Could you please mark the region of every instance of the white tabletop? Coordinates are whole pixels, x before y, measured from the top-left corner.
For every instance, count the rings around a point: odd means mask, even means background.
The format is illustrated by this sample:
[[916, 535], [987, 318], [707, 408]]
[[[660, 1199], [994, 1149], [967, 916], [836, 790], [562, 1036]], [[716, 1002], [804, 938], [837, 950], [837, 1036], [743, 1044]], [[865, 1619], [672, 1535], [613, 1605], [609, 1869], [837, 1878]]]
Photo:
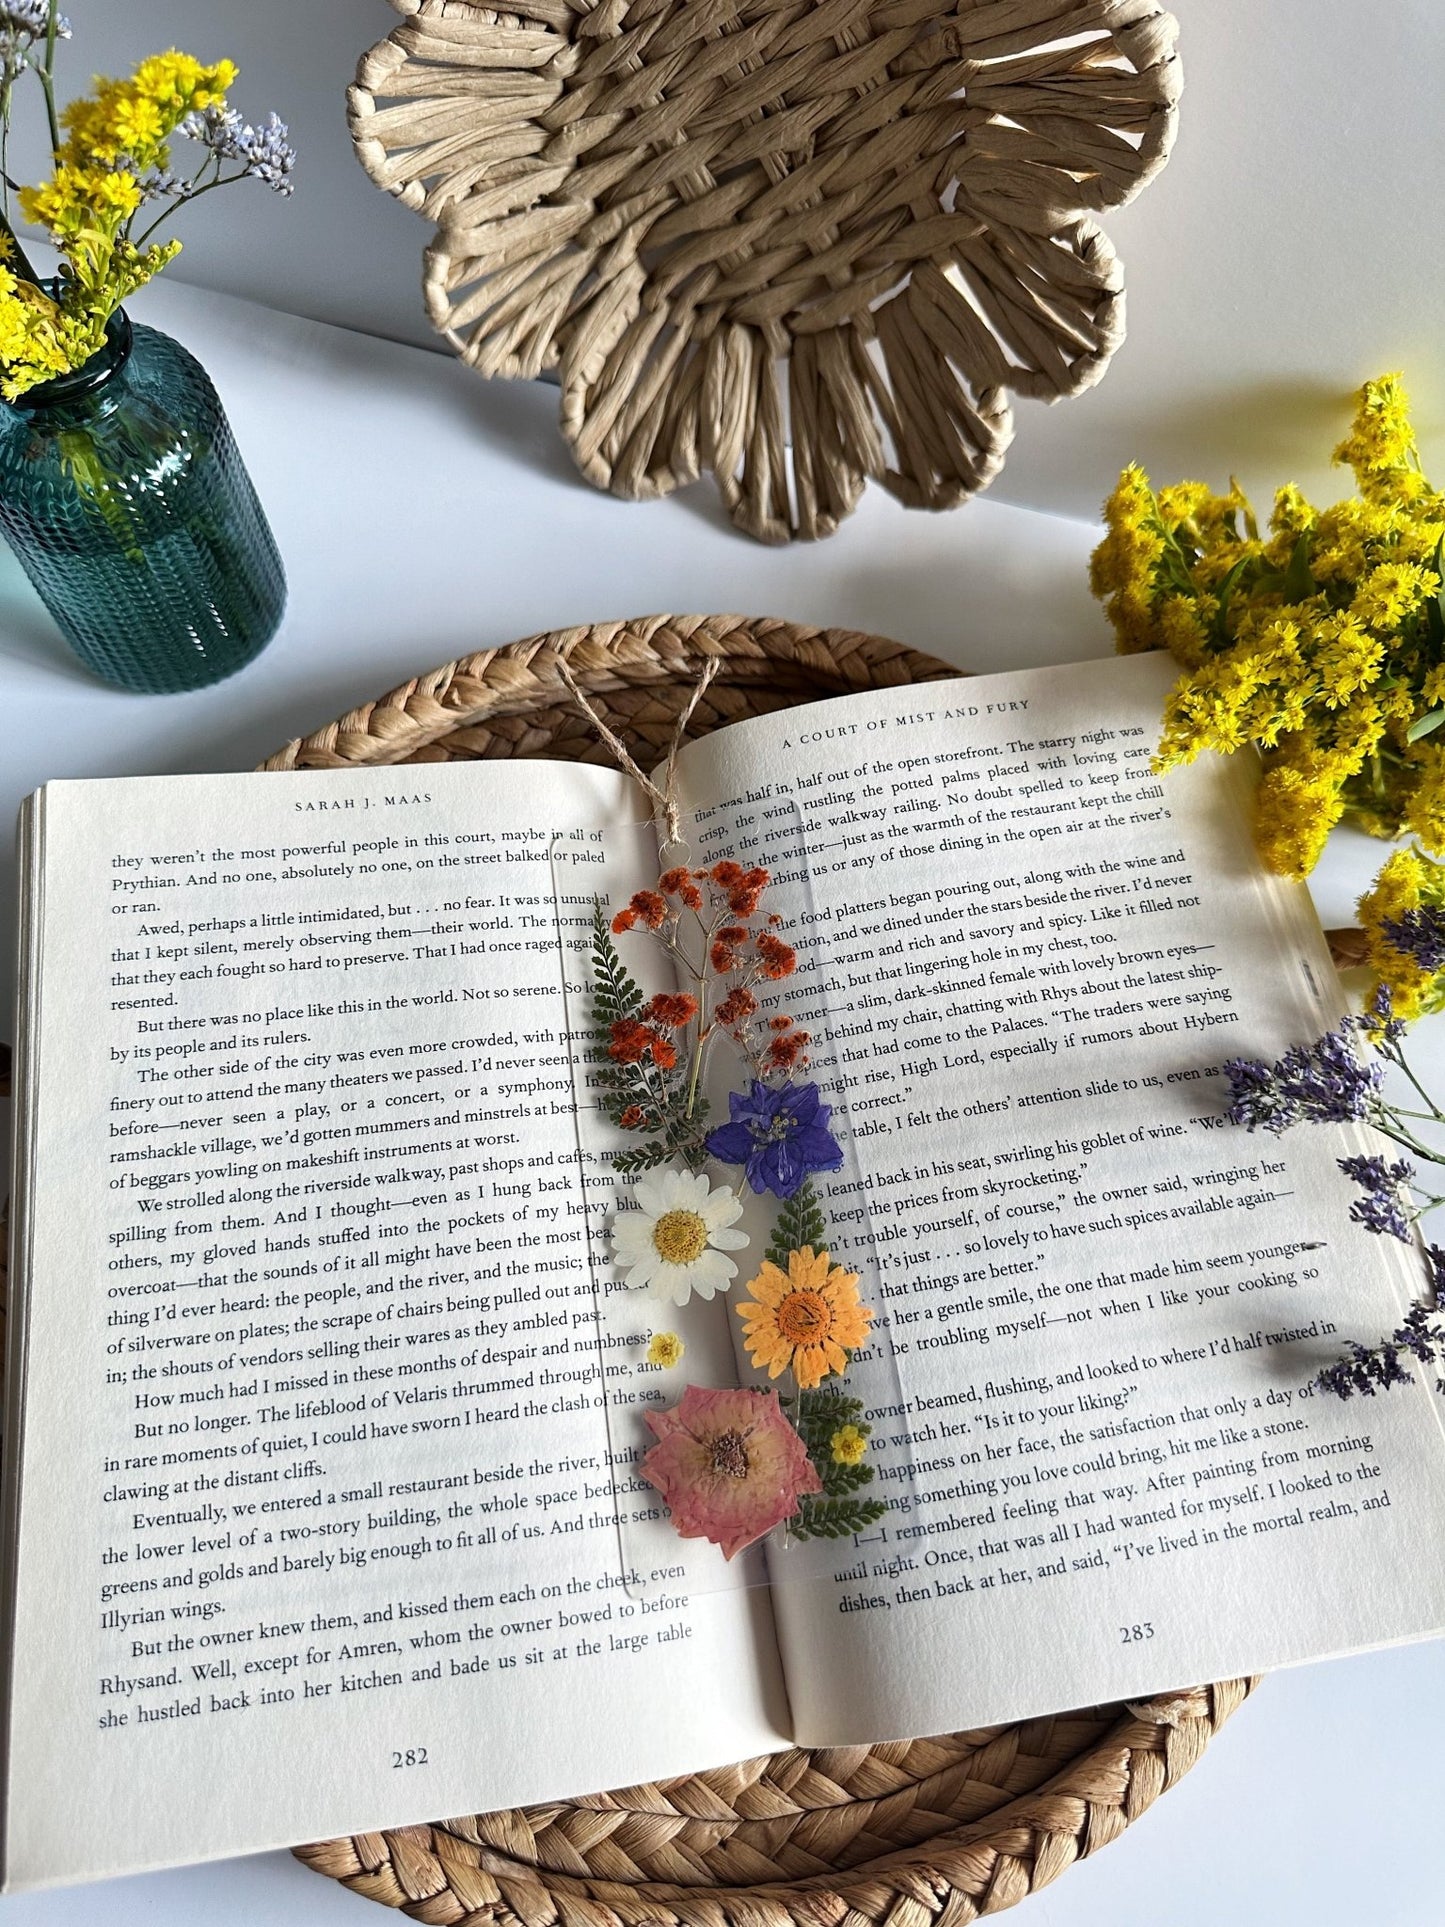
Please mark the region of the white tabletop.
[[[138, 301], [134, 317], [174, 332], [202, 359], [218, 385], [286, 561], [291, 601], [280, 633], [256, 664], [216, 688], [173, 698], [127, 696], [98, 684], [70, 658], [9, 553], [0, 547], [0, 687], [6, 696], [0, 815], [50, 777], [247, 768], [286, 740], [446, 659], [548, 628], [657, 611], [732, 611], [880, 631], [978, 671], [1106, 655], [1111, 639], [1085, 582], [1095, 528], [986, 500], [947, 518], [906, 513], [875, 488], [831, 542], [770, 551], [731, 531], [707, 484], [662, 504], [617, 504], [577, 479], [555, 428], [556, 392], [540, 386], [483, 385], [449, 359], [170, 284]], [[1439, 1830], [1440, 1720], [1445, 1711], [1445, 1642], [1278, 1674], [1235, 1717], [1192, 1775], [1111, 1848], [1026, 1904], [1028, 1927], [1100, 1927], [1163, 1921], [1170, 1927], [1437, 1927], [1445, 1907], [1429, 1844]], [[277, 1927], [383, 1918], [280, 1853], [5, 1902], [4, 1927]], [[1381, 852], [1358, 837], [1338, 836], [1315, 882], [1325, 923], [1343, 922]], [[5, 849], [0, 901], [13, 902], [13, 851]], [[1416, 1054], [1445, 1081], [1445, 1044]]]

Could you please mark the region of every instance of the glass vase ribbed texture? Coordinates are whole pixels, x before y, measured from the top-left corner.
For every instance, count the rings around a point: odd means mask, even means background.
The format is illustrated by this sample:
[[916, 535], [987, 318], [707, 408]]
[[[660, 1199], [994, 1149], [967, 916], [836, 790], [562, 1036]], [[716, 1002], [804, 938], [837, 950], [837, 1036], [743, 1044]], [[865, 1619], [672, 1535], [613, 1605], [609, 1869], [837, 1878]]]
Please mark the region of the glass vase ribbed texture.
[[285, 604], [285, 578], [276, 545], [210, 379], [189, 351], [160, 331], [132, 325], [122, 311], [111, 318], [105, 345], [83, 368], [34, 388], [13, 404], [0, 404], [0, 528], [75, 653], [97, 676], [135, 692], [166, 693], [202, 687], [231, 674], [253, 659], [273, 636]]

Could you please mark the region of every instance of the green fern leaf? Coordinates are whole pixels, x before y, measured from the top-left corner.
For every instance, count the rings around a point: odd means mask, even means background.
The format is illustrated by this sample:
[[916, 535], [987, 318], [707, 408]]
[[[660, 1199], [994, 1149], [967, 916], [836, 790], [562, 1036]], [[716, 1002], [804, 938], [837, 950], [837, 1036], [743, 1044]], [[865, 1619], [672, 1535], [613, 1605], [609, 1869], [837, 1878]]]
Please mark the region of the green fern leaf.
[[806, 1497], [801, 1500], [799, 1510], [788, 1523], [789, 1530], [800, 1542], [821, 1538], [838, 1539], [862, 1531], [882, 1518], [888, 1508], [884, 1502]]
[[613, 1023], [635, 1017], [643, 1002], [642, 993], [625, 969], [613, 942], [604, 904], [600, 898], [594, 901], [592, 924], [592, 964], [594, 984], [594, 1019], [605, 1043]]
[[653, 1140], [636, 1148], [616, 1153], [613, 1158], [613, 1168], [619, 1175], [633, 1175], [660, 1165], [676, 1154], [672, 1146], [658, 1140]]
[[825, 1495], [829, 1497], [837, 1497], [857, 1492], [875, 1479], [875, 1469], [865, 1462], [857, 1464], [839, 1464], [833, 1461], [830, 1454], [825, 1464], [814, 1461], [822, 1482]]
[[765, 1255], [767, 1260], [786, 1272], [789, 1253], [810, 1246], [817, 1252], [826, 1248], [827, 1236], [821, 1201], [810, 1178], [804, 1181], [792, 1198], [785, 1200], [775, 1222], [773, 1240]]

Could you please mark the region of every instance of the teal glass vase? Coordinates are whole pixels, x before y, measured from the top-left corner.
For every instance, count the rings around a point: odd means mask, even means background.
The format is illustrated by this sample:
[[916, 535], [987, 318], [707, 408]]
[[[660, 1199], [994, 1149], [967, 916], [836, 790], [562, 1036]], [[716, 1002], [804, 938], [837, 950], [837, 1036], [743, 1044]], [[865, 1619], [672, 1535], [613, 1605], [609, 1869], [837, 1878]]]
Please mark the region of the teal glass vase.
[[179, 343], [118, 313], [110, 319], [104, 347], [78, 370], [40, 385], [0, 409], [0, 528], [75, 654], [99, 677], [134, 692], [167, 693], [198, 688], [230, 675], [254, 658], [272, 637], [283, 613], [286, 581], [276, 545], [212, 384], [200, 364]]

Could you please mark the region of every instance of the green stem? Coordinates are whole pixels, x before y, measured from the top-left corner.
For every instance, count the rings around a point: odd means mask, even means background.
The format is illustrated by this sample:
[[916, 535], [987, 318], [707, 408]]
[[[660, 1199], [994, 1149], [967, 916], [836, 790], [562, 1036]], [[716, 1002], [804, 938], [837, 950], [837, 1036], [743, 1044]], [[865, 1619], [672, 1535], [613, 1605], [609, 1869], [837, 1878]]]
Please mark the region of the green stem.
[[89, 501], [110, 529], [127, 561], [137, 566], [145, 565], [146, 557], [134, 513], [124, 492], [116, 488], [114, 475], [84, 430], [63, 430], [58, 439], [61, 461], [83, 500]]
[[1411, 1151], [1428, 1163], [1438, 1165], [1445, 1165], [1445, 1156], [1423, 1144], [1405, 1129], [1392, 1129], [1386, 1124], [1374, 1119], [1375, 1128], [1384, 1136], [1402, 1147]]
[[705, 1045], [705, 1041], [701, 1033], [701, 1025], [699, 1022], [699, 1035], [694, 1046], [684, 1114], [686, 1118], [691, 1119], [695, 1109]]
[[1445, 1116], [1436, 1105], [1434, 1100], [1421, 1084], [1398, 1047], [1393, 1052], [1389, 1053], [1429, 1109], [1429, 1116], [1438, 1122], [1445, 1122]]
[[15, 76], [6, 64], [3, 81], [0, 85], [0, 174], [3, 178], [3, 185], [0, 189], [0, 209], [7, 226], [9, 222], [11, 182], [8, 169], [8, 146], [11, 122], [11, 95]]
[[[131, 243], [138, 249], [142, 248], [167, 219], [192, 205], [207, 193], [220, 186], [229, 185], [245, 178], [244, 169], [227, 177], [219, 172], [220, 163], [218, 158], [215, 163], [218, 171], [214, 179], [198, 186], [192, 183], [192, 191], [180, 201], [166, 207]], [[194, 180], [200, 181], [204, 167]]]
[[61, 142], [54, 94], [53, 71], [59, 18], [56, 0], [50, 0], [48, 11], [44, 63], [37, 68], [44, 94], [53, 160], [58, 166], [60, 155]]

